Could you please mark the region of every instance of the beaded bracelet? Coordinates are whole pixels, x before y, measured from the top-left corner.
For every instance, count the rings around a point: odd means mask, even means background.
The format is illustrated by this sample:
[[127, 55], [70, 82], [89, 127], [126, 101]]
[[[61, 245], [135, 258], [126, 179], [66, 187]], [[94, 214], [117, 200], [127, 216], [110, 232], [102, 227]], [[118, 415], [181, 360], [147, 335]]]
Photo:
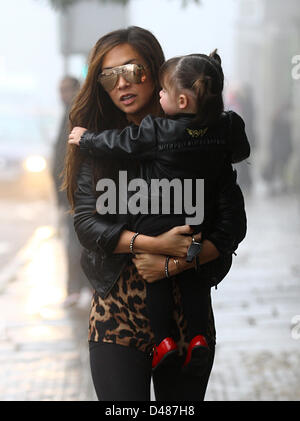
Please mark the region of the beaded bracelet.
[[168, 265], [170, 257], [171, 256], [167, 256], [166, 258], [165, 265], [165, 272], [166, 278], [169, 278], [170, 277], [168, 269]]
[[135, 233], [131, 239], [129, 247], [132, 254], [134, 254], [133, 247], [134, 242], [136, 238], [139, 234], [138, 232], [136, 233]]

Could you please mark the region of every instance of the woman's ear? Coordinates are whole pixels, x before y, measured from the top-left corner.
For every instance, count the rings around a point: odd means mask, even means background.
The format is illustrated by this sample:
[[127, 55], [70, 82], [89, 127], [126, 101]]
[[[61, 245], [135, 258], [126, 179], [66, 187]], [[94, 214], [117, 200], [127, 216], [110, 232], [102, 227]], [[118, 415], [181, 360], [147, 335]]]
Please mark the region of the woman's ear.
[[189, 103], [189, 100], [186, 94], [180, 94], [178, 99], [178, 103], [179, 109], [183, 110], [187, 108]]

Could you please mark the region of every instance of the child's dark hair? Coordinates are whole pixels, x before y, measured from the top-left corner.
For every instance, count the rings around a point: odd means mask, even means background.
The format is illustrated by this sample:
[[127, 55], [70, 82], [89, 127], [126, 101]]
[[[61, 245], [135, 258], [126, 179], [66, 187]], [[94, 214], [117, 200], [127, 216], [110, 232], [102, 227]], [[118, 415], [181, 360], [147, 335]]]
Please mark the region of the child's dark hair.
[[221, 64], [221, 59], [215, 49], [209, 56], [204, 54], [192, 54], [184, 56], [172, 58], [166, 61], [162, 66], [160, 72], [160, 78], [162, 86], [168, 86], [172, 89], [178, 90], [185, 89], [194, 93], [196, 99], [197, 109], [197, 113], [196, 120], [198, 124], [205, 125], [212, 125], [217, 121], [224, 109], [223, 95], [222, 94], [224, 83], [224, 76]]

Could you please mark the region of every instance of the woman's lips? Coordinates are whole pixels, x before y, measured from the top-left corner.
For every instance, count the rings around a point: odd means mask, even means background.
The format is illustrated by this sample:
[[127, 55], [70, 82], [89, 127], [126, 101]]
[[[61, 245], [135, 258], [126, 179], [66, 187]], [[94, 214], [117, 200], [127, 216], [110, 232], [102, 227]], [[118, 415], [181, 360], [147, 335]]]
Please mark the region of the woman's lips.
[[136, 95], [132, 94], [125, 94], [127, 95], [123, 95], [120, 97], [120, 101], [125, 105], [129, 105], [133, 103], [136, 97]]

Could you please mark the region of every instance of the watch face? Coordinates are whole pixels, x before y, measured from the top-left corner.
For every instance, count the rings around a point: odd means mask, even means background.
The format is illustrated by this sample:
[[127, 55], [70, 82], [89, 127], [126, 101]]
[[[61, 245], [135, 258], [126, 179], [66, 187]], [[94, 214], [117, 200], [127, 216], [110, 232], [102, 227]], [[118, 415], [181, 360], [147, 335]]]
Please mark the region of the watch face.
[[185, 259], [189, 262], [191, 262], [194, 258], [196, 256], [199, 254], [202, 248], [202, 243], [200, 243], [193, 241], [195, 242], [192, 242], [188, 250], [187, 255], [187, 259]]

